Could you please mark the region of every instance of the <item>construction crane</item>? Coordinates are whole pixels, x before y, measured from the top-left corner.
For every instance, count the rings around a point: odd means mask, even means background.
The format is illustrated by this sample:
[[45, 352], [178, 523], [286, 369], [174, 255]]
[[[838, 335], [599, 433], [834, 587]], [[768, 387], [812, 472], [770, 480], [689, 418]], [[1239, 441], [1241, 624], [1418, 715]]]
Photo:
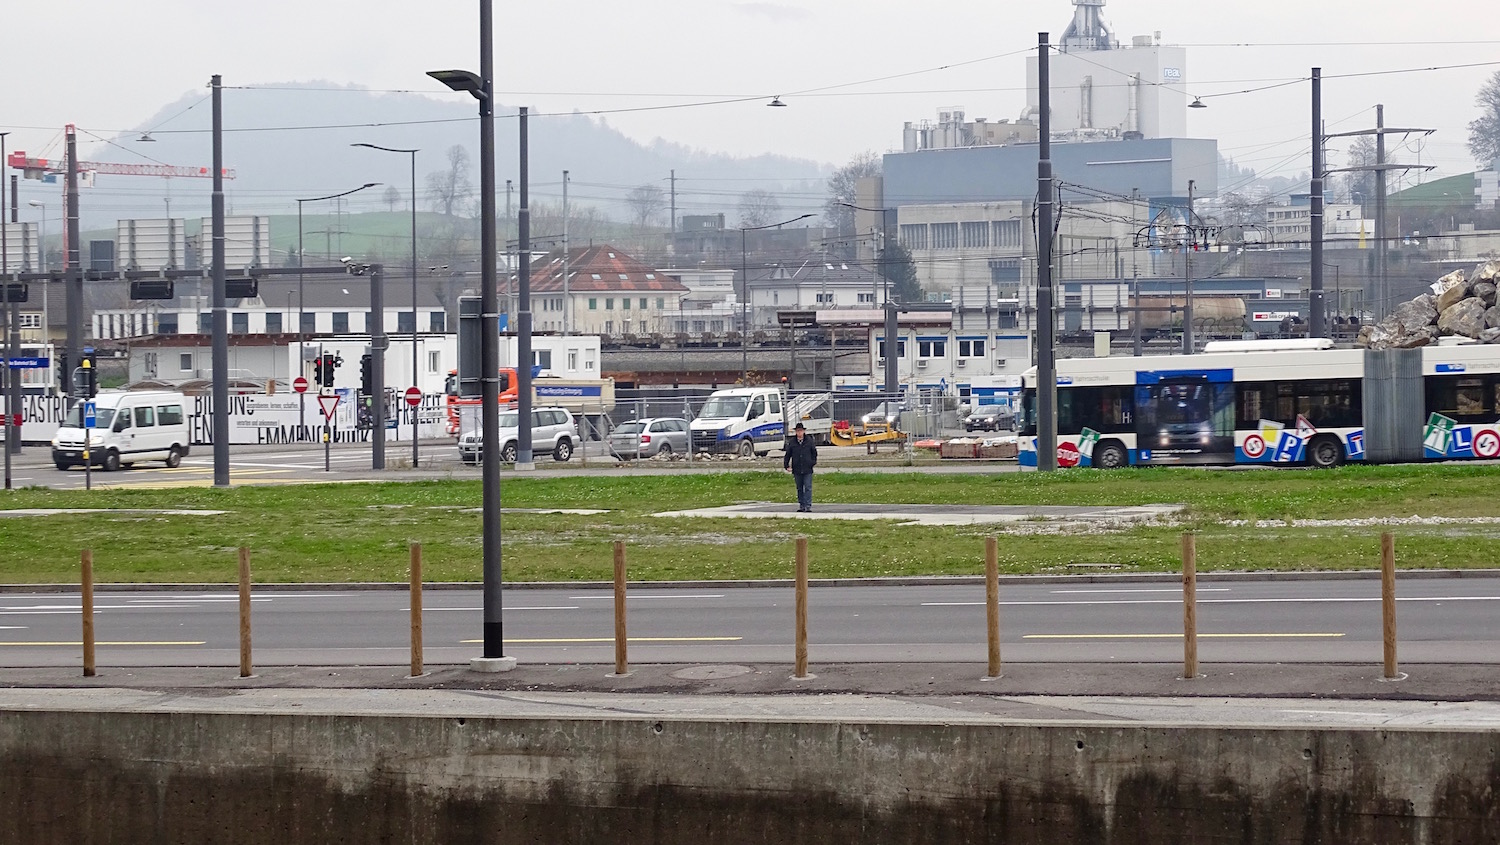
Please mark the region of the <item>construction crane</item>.
[[[111, 175], [150, 176], [170, 178], [210, 178], [214, 175], [211, 167], [197, 166], [181, 166], [161, 164], [132, 164], [78, 161], [76, 169], [81, 173], [88, 172]], [[40, 179], [49, 174], [64, 174], [67, 166], [65, 159], [32, 158], [23, 151], [16, 151], [9, 155], [6, 163], [9, 167], [23, 171], [24, 178]], [[225, 168], [222, 176], [227, 179], [235, 179], [234, 169]], [[65, 129], [65, 134], [72, 135], [76, 131], [71, 123]]]

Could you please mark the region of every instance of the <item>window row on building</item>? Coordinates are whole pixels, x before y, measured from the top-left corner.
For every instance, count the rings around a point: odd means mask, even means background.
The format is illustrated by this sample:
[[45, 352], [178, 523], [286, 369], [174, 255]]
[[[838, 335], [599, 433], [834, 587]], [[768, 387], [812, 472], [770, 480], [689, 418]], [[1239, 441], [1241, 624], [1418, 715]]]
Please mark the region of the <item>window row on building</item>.
[[1022, 245], [1022, 220], [1008, 220], [961, 222], [909, 223], [899, 225], [899, 236], [902, 244], [911, 250], [996, 249], [1020, 249]]
[[[227, 330], [232, 334], [307, 334], [330, 333], [334, 334], [369, 333], [373, 325], [369, 311], [309, 311], [288, 313], [277, 311], [230, 311]], [[101, 311], [95, 314], [93, 320], [94, 337], [100, 339], [116, 339], [149, 335], [212, 334], [212, 313], [178, 311], [142, 312]], [[425, 312], [427, 325], [419, 329], [424, 332], [441, 333], [446, 331], [446, 313], [440, 310]], [[395, 333], [413, 333], [417, 315], [411, 311], [395, 312], [396, 319], [394, 329]]]

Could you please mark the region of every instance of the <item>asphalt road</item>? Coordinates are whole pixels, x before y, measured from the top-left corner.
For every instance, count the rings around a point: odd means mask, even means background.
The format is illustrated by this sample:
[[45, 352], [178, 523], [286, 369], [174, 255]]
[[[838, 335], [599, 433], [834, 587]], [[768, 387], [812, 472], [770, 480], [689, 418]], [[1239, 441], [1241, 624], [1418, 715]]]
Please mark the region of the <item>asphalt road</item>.
[[[1198, 588], [1199, 656], [1204, 663], [1379, 663], [1383, 651], [1378, 579], [1203, 580]], [[1179, 662], [1182, 658], [1180, 587], [1170, 582], [1119, 581], [1002, 584], [1001, 624], [1004, 656], [1007, 663]], [[821, 586], [809, 591], [810, 660], [834, 663], [984, 663], [985, 653], [984, 587], [975, 585]], [[638, 663], [790, 663], [793, 637], [793, 590], [779, 585], [760, 587], [637, 587], [628, 600], [631, 661]], [[261, 590], [252, 602], [255, 665], [399, 666], [408, 662], [409, 602], [405, 590], [305, 591]], [[238, 598], [234, 592], [109, 591], [96, 594], [96, 636], [100, 666], [238, 666]], [[1402, 663], [1500, 663], [1500, 576], [1402, 579], [1398, 585], [1398, 625]], [[504, 619], [508, 653], [527, 663], [612, 663], [613, 600], [606, 588], [548, 588], [507, 589]], [[80, 600], [77, 593], [0, 593], [0, 667], [76, 667], [80, 660]], [[431, 589], [425, 594], [425, 660], [432, 665], [459, 665], [480, 654], [480, 593], [472, 589]]]

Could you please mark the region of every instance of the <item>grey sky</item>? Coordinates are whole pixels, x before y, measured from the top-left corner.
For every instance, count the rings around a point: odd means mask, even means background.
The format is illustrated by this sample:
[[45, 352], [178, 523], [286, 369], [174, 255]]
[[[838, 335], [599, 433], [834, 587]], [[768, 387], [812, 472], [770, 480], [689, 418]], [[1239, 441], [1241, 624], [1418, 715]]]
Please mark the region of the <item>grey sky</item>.
[[[1016, 118], [1025, 104], [1023, 55], [1043, 29], [1059, 39], [1073, 12], [1069, 0], [928, 0], [918, 3], [883, 0], [555, 0], [527, 4], [496, 3], [497, 85], [501, 102], [552, 110], [626, 109], [750, 96], [747, 102], [607, 115], [608, 123], [643, 141], [657, 137], [733, 154], [779, 153], [839, 164], [860, 151], [899, 147], [902, 120], [932, 119], [939, 107], [964, 106], [971, 117]], [[8, 146], [41, 154], [68, 121], [95, 131], [136, 129], [154, 111], [220, 73], [228, 85], [318, 80], [447, 94], [423, 74], [431, 68], [477, 68], [477, 3], [414, 3], [409, 0], [273, 0], [233, 3], [195, 0], [77, 0], [48, 11], [12, 4], [6, 11], [7, 48], [0, 52], [0, 129], [12, 131]], [[1104, 16], [1122, 42], [1160, 30], [1163, 42], [1187, 46], [1188, 93], [1204, 97], [1300, 77], [1319, 64], [1327, 75], [1500, 60], [1500, 39], [1479, 24], [1497, 20], [1493, 0], [1321, 2], [1269, 0], [1245, 4], [1110, 0]], [[1496, 66], [1326, 80], [1323, 99], [1330, 132], [1373, 125], [1373, 104], [1385, 102], [1387, 124], [1439, 129], [1421, 148], [1421, 159], [1451, 174], [1474, 169], [1465, 144], [1476, 91]], [[1266, 92], [1209, 98], [1210, 108], [1189, 113], [1189, 135], [1218, 138], [1221, 152], [1246, 166], [1292, 174], [1307, 169], [1308, 85], [1301, 83]], [[961, 66], [806, 94], [797, 93], [967, 62]], [[762, 98], [780, 94], [790, 108], [767, 109]], [[1308, 42], [1344, 42], [1322, 46], [1274, 46]], [[1399, 153], [1406, 161], [1418, 157], [1412, 146]]]

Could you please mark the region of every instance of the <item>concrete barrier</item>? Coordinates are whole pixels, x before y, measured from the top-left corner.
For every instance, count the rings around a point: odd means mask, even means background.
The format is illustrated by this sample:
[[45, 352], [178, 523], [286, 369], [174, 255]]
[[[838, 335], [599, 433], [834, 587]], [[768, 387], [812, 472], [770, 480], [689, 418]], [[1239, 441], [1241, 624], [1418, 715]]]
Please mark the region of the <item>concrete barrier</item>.
[[1125, 845], [1219, 841], [1297, 843], [1488, 843], [1500, 838], [1500, 731], [1206, 727], [1164, 725], [851, 723], [729, 719], [554, 719], [136, 711], [119, 712], [4, 710], [0, 712], [0, 841], [48, 845], [118, 842], [271, 844], [319, 842], [509, 843], [845, 843], [1091, 843]]

